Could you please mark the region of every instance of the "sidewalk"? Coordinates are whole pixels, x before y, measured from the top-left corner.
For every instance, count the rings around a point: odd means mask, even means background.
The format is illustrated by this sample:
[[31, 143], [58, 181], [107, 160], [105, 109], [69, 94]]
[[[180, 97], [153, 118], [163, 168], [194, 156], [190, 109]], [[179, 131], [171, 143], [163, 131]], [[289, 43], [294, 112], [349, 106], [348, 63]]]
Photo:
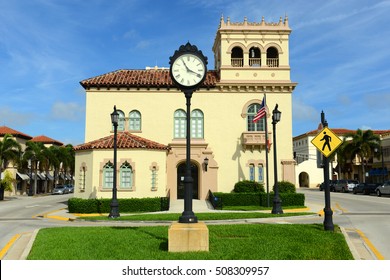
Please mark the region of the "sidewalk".
[[[38, 229], [37, 231], [24, 233], [15, 236], [15, 240], [9, 243], [0, 253], [0, 259], [5, 260], [25, 260], [27, 257], [33, 245]], [[351, 252], [355, 260], [377, 260], [376, 256], [365, 242], [362, 236], [354, 229], [349, 229], [341, 228]], [[317, 217], [318, 214], [316, 215], [293, 217], [279, 217], [263, 219], [248, 219], [240, 220], [218, 221], [205, 221], [206, 224], [223, 224], [256, 223], [294, 223], [294, 220], [302, 220], [310, 218]], [[76, 215], [69, 213], [66, 208], [44, 214], [42, 218], [64, 221], [64, 226], [74, 226], [73, 222], [77, 219]], [[214, 210], [209, 203], [204, 201], [194, 200], [193, 203], [193, 209], [195, 213], [206, 212], [221, 212], [221, 210]], [[169, 213], [179, 213], [183, 212], [184, 204], [183, 200], [179, 200], [172, 203], [170, 208]], [[305, 211], [319, 213], [323, 210], [317, 205], [307, 205], [309, 209], [294, 209], [286, 210], [283, 212]], [[78, 226], [83, 224], [88, 225], [95, 226], [104, 224], [108, 226], [117, 225], [118, 222], [89, 222], [77, 221]], [[141, 226], [150, 225], [166, 225], [171, 223], [165, 222], [158, 223], [156, 222], [147, 222], [143, 221]], [[140, 222], [121, 222], [121, 226], [140, 226]]]

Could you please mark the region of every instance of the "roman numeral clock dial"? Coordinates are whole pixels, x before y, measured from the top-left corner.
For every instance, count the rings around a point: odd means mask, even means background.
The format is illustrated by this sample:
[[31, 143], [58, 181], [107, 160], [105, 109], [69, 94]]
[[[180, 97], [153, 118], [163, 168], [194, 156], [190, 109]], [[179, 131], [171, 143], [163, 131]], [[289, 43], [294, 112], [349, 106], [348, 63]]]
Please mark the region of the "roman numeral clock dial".
[[[207, 72], [206, 63], [207, 63], [200, 51], [191, 49], [188, 46], [194, 47], [188, 44], [181, 47], [179, 51], [176, 51], [175, 55], [171, 59], [171, 67], [170, 71], [171, 77], [175, 83], [181, 88], [195, 88], [201, 84], [204, 80]], [[184, 48], [187, 47], [187, 49]]]

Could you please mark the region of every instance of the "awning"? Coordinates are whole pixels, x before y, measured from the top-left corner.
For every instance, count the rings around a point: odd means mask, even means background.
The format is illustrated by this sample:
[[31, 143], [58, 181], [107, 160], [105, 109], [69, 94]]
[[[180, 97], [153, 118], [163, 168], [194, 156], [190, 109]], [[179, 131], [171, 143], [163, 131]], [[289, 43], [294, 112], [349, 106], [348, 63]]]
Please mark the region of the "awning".
[[48, 180], [54, 181], [54, 177], [51, 175], [47, 173], [45, 174]]
[[20, 179], [25, 180], [30, 180], [30, 177], [26, 174], [22, 174], [24, 173], [17, 172], [17, 176], [21, 177], [20, 178]]
[[32, 177], [35, 179], [37, 177], [37, 180], [46, 180], [46, 177], [41, 175], [42, 174], [37, 173], [37, 176], [36, 175], [35, 173], [32, 173]]

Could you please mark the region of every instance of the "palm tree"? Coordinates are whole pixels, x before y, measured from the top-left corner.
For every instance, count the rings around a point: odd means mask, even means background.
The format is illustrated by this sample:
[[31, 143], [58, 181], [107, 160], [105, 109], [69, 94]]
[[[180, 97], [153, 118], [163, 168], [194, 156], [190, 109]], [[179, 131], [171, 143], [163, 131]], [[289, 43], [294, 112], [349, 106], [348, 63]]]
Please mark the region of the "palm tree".
[[346, 147], [348, 143], [347, 141], [346, 143], [346, 139], [344, 136], [343, 143], [337, 148], [336, 152], [330, 157], [336, 157], [337, 159], [337, 172], [339, 175], [339, 179], [341, 179], [340, 175], [342, 174], [343, 170], [345, 170], [348, 163], [348, 156], [346, 153]]
[[[26, 148], [23, 156], [25, 160], [30, 160], [32, 164], [31, 166], [32, 170], [35, 170], [34, 190], [33, 193], [35, 194], [37, 190], [37, 185], [38, 167], [41, 171], [44, 168], [46, 163], [44, 154], [44, 150], [47, 149], [42, 142], [37, 142], [27, 141], [26, 144]], [[34, 162], [35, 166], [32, 166]]]
[[379, 149], [380, 145], [380, 140], [379, 136], [375, 135], [372, 130], [363, 131], [359, 128], [355, 133], [347, 134], [346, 137], [350, 137], [353, 139], [350, 141], [348, 141], [345, 147], [345, 152], [352, 161], [357, 155], [361, 160], [362, 164], [362, 168], [363, 182], [365, 182], [365, 161], [371, 158], [375, 153], [375, 148]]
[[[9, 161], [13, 161], [14, 163], [18, 161], [20, 153], [21, 153], [21, 147], [19, 143], [14, 139], [12, 135], [8, 134], [5, 134], [3, 138], [0, 142], [0, 175], [1, 177], [2, 170], [6, 168], [7, 168], [8, 164]], [[0, 200], [3, 200], [3, 194], [2, 196], [4, 189], [0, 188]], [[1, 182], [1, 178], [0, 176], [0, 180]]]

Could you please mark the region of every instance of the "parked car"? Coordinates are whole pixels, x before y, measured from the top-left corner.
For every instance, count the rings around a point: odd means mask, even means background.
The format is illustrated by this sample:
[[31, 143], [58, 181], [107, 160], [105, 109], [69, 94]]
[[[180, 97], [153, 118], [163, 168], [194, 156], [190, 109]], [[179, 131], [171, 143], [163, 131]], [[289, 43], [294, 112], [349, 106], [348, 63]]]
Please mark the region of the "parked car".
[[379, 196], [380, 196], [384, 194], [390, 194], [390, 181], [386, 181], [385, 183], [377, 187], [375, 191], [378, 197]]
[[373, 183], [359, 183], [355, 188], [354, 186], [353, 193], [355, 194], [360, 193], [364, 193], [362, 194], [368, 195], [376, 192], [376, 188], [381, 184]]
[[69, 192], [68, 188], [64, 185], [57, 185], [53, 190], [52, 194], [54, 195], [55, 194], [68, 194]]
[[346, 192], [353, 191], [354, 188], [359, 182], [355, 180], [339, 179], [341, 180], [337, 180], [334, 186], [335, 190], [335, 191]]
[[[334, 191], [333, 192], [335, 191], [334, 186], [334, 185], [337, 180], [329, 180], [329, 183], [330, 191]], [[320, 184], [319, 189], [321, 191], [323, 191], [325, 188], [325, 184], [324, 182]]]
[[74, 186], [72, 185], [66, 185], [66, 186], [68, 189], [69, 193], [74, 193]]

